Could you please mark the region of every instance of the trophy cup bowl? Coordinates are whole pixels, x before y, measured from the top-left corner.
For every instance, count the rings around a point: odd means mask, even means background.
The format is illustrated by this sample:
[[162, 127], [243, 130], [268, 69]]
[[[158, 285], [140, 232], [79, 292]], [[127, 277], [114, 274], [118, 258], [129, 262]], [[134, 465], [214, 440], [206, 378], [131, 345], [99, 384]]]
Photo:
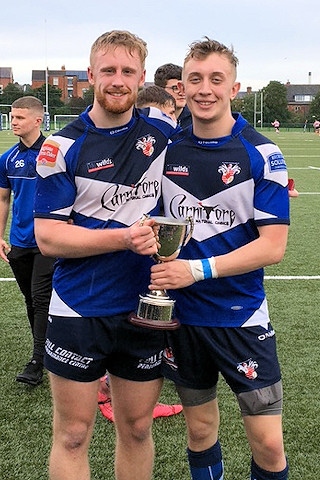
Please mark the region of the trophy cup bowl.
[[[177, 318], [172, 318], [172, 315], [175, 301], [168, 296], [166, 290], [152, 290], [144, 295], [139, 295], [140, 299], [137, 313], [131, 313], [129, 319], [132, 324], [149, 328], [161, 330], [173, 330], [178, 328], [180, 324]], [[192, 236], [193, 228], [193, 223], [191, 218], [184, 220], [178, 220], [173, 218], [157, 216], [159, 217], [152, 217], [155, 221], [155, 227], [158, 227], [158, 234], [160, 246], [157, 254], [153, 255], [153, 259], [158, 263], [171, 261], [177, 258], [183, 246], [185, 246]]]

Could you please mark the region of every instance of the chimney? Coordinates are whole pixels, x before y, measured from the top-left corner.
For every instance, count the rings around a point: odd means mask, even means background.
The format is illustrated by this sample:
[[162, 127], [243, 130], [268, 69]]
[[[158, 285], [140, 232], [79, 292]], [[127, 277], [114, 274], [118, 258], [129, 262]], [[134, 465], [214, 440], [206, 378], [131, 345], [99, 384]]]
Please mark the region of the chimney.
[[312, 82], [311, 81], [311, 72], [309, 72], [308, 75], [308, 80], [309, 86]]
[[252, 87], [248, 86], [250, 87], [247, 87], [247, 94], [251, 94], [252, 92]]

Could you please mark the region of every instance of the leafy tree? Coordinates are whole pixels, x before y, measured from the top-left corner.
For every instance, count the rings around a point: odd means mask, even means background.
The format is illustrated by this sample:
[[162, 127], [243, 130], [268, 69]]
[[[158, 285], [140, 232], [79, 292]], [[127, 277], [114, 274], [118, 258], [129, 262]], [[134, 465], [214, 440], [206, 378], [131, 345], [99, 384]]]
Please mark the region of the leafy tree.
[[71, 114], [76, 115], [81, 113], [85, 110], [86, 106], [85, 100], [83, 98], [79, 97], [71, 97], [67, 104], [68, 108], [69, 106], [70, 112]]
[[263, 124], [269, 124], [277, 119], [282, 123], [287, 123], [291, 117], [290, 113], [287, 108], [287, 90], [284, 84], [277, 81], [271, 81], [267, 86], [262, 89], [263, 95]]
[[[50, 113], [55, 110], [55, 109], [64, 105], [64, 104], [61, 99], [62, 94], [62, 90], [56, 87], [49, 84], [48, 85], [48, 108]], [[44, 83], [41, 87], [34, 89], [32, 89], [30, 94], [35, 96], [41, 100], [44, 106], [45, 104], [46, 106], [46, 86]]]
[[[254, 112], [255, 94], [253, 93], [247, 93], [247, 94], [242, 97], [243, 98], [238, 98], [236, 97], [232, 102], [232, 110], [235, 111], [240, 112], [243, 116], [249, 123], [253, 125], [254, 123]], [[258, 100], [259, 102], [259, 91], [257, 94]], [[259, 107], [257, 105], [257, 110], [260, 110], [260, 104]], [[259, 116], [258, 121], [260, 118]]]
[[231, 107], [233, 112], [241, 112], [242, 114], [243, 106], [243, 102], [244, 104], [243, 98], [240, 98], [236, 97], [231, 103]]
[[[17, 83], [10, 83], [3, 89], [3, 93], [4, 94], [0, 95], [0, 104], [4, 104], [11, 105], [14, 101], [22, 96], [23, 96], [23, 90], [21, 86]], [[2, 107], [1, 110], [2, 113], [7, 113], [11, 110], [10, 107]]]
[[310, 105], [309, 116], [310, 122], [312, 121], [311, 119], [315, 120], [315, 119], [319, 120], [320, 118], [320, 91], [319, 91]]
[[84, 92], [83, 96], [84, 102], [85, 100], [85, 105], [88, 106], [92, 104], [93, 102], [94, 94], [94, 90], [92, 85]]
[[[251, 94], [247, 94], [244, 98], [243, 113], [244, 119], [245, 117], [247, 121], [253, 125], [255, 120], [254, 116], [255, 112], [255, 94], [253, 93], [249, 93]], [[259, 92], [257, 92], [257, 100], [259, 97]], [[256, 105], [257, 110], [260, 110], [260, 106], [259, 109]]]

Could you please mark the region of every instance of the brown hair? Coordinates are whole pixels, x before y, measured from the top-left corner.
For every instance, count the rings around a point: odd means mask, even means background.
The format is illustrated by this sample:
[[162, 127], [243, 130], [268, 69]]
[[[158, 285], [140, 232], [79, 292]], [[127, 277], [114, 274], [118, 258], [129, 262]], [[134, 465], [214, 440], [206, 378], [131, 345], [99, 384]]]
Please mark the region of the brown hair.
[[184, 62], [184, 66], [190, 59], [194, 58], [200, 60], [204, 59], [212, 53], [217, 53], [226, 56], [230, 62], [236, 69], [239, 62], [237, 57], [235, 55], [233, 47], [228, 48], [223, 44], [217, 41], [205, 36], [205, 40], [201, 41], [195, 41], [189, 46], [189, 50], [186, 56]]
[[172, 63], [168, 63], [161, 66], [159, 66], [155, 72], [154, 77], [154, 81], [155, 85], [165, 88], [168, 80], [174, 79], [181, 80], [182, 76], [182, 67], [178, 65]]
[[16, 108], [31, 109], [39, 112], [39, 115], [43, 116], [44, 112], [44, 107], [42, 103], [37, 97], [31, 96], [25, 96], [17, 99], [13, 102], [11, 108]]
[[174, 108], [176, 108], [176, 102], [173, 96], [169, 93], [163, 88], [155, 85], [150, 85], [152, 86], [145, 87], [138, 92], [137, 103], [136, 103], [138, 108], [146, 107], [151, 105], [149, 104], [157, 104], [161, 107], [165, 106], [171, 103]]

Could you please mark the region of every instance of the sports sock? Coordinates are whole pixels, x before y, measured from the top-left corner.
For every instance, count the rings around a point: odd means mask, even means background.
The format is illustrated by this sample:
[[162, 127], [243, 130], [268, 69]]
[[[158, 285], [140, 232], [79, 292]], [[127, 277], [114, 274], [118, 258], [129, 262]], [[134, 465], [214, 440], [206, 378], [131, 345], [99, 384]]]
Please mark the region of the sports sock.
[[191, 451], [188, 447], [187, 451], [189, 464], [192, 480], [223, 480], [223, 467], [221, 447], [218, 440], [212, 447], [204, 451], [200, 452]]
[[287, 462], [287, 464], [284, 470], [283, 470], [279, 472], [272, 472], [264, 470], [257, 465], [253, 459], [251, 461], [251, 480], [286, 480], [288, 479], [288, 475], [289, 467]]

